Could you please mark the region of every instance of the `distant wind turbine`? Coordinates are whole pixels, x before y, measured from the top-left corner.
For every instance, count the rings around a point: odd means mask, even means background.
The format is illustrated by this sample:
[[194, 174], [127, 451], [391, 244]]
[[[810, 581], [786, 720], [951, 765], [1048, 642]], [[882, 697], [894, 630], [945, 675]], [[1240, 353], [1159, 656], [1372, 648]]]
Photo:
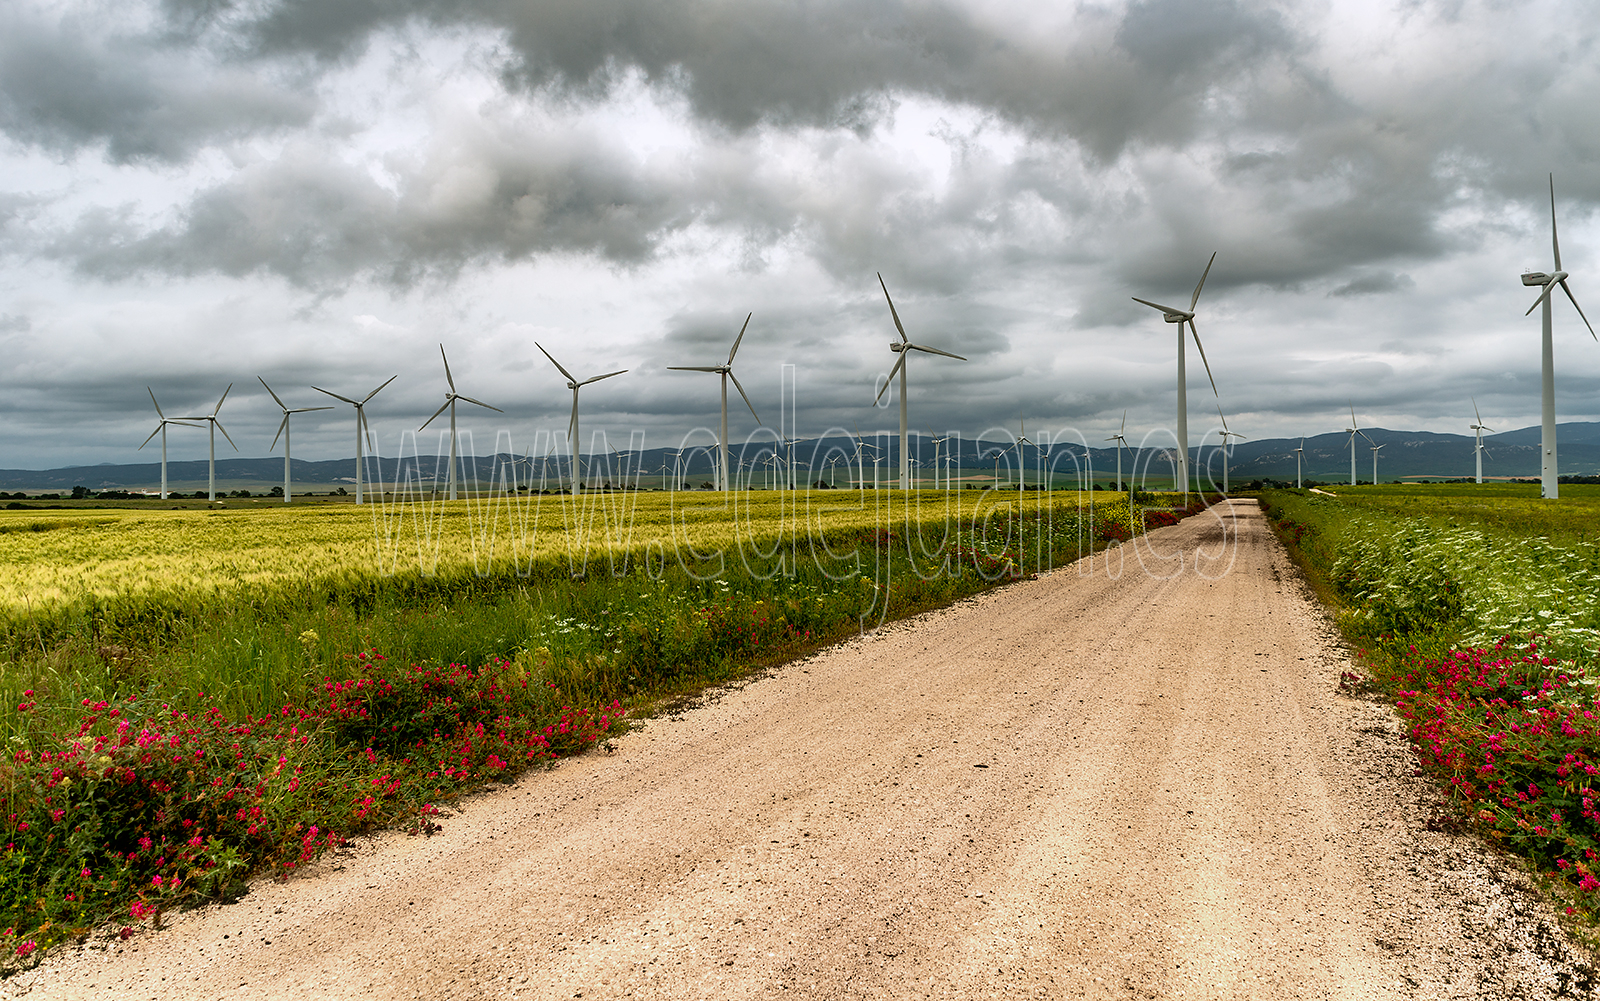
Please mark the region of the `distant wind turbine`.
[[1344, 430], [1350, 435], [1348, 440], [1350, 449], [1351, 459], [1350, 485], [1355, 486], [1357, 482], [1355, 440], [1358, 434], [1372, 445], [1372, 440], [1360, 430], [1354, 413], [1352, 404], [1351, 411], [1351, 427]]
[[[358, 401], [349, 398], [315, 386], [310, 388], [352, 405], [355, 409], [356, 417], [355, 504], [359, 505], [363, 503], [363, 468], [364, 440], [368, 432], [368, 425], [364, 413], [364, 406], [379, 392], [397, 378], [396, 374]], [[380, 483], [381, 481], [381, 463], [380, 465]]]
[[893, 381], [896, 373], [900, 375], [899, 396], [900, 424], [900, 489], [905, 490], [910, 489], [909, 444], [907, 401], [907, 358], [910, 351], [920, 351], [966, 361], [964, 357], [939, 349], [910, 342], [887, 290], [880, 273], [878, 277], [890, 309], [893, 320], [900, 338], [900, 342], [891, 342], [890, 350], [900, 355], [874, 402], [881, 398]]
[[1194, 323], [1195, 307], [1207, 276], [1216, 256], [1214, 251], [1192, 295], [1188, 310], [1163, 305], [1133, 296], [1135, 301], [1163, 311], [1165, 322], [1177, 324], [1178, 336], [1177, 369], [1177, 425], [1179, 473], [1182, 479], [1182, 490], [1186, 496], [1190, 488], [1188, 444], [1184, 323], [1187, 323], [1200, 354], [1215, 395], [1220, 399], [1219, 394]]
[[1372, 482], [1375, 487], [1378, 483], [1378, 453], [1385, 444], [1373, 444], [1369, 446], [1372, 454], [1373, 469]]
[[162, 452], [160, 498], [164, 500], [168, 498], [167, 455], [166, 427], [172, 425], [187, 427], [198, 427], [199, 425], [183, 423], [181, 419], [170, 419], [165, 417], [151, 389], [147, 385], [147, 390], [158, 413], [159, 420], [158, 427], [136, 450], [140, 450], [159, 433], [162, 438]]
[[1302, 438], [1301, 445], [1294, 450], [1296, 455], [1297, 465], [1297, 489], [1303, 489], [1302, 463], [1304, 448], [1304, 438]]
[[458, 400], [503, 413], [502, 409], [457, 393], [443, 344], [440, 348], [449, 390], [445, 395], [446, 401], [417, 431], [423, 430], [447, 408], [450, 412], [450, 462], [448, 478], [448, 500], [457, 500], [457, 438], [456, 405]]
[[1246, 436], [1231, 431], [1227, 425], [1219, 404], [1217, 410], [1222, 423], [1222, 430], [1221, 435], [1223, 440], [1222, 449], [1224, 461], [1223, 465], [1224, 479], [1223, 491], [1224, 495], [1229, 493], [1229, 460], [1230, 444], [1228, 440], [1230, 437], [1244, 440]]
[[719, 477], [722, 481], [719, 488], [726, 492], [732, 488], [726, 473], [728, 466], [728, 452], [727, 448], [728, 432], [727, 386], [730, 378], [755, 419], [760, 424], [760, 419], [743, 388], [732, 371], [732, 363], [753, 314], [749, 312], [730, 350], [727, 361], [719, 366], [668, 366], [668, 370], [709, 372], [719, 374], [721, 378], [720, 445]]
[[1484, 450], [1482, 440], [1484, 431], [1494, 431], [1481, 423], [1481, 416], [1473, 398], [1473, 403], [1475, 414], [1475, 423], [1469, 427], [1475, 431], [1476, 439], [1475, 447], [1476, 473], [1476, 484], [1483, 484], [1483, 474], [1482, 467]]
[[1122, 472], [1122, 452], [1127, 443], [1125, 436], [1126, 412], [1125, 410], [1117, 433], [1104, 440], [1117, 442], [1117, 487], [1120, 491], [1123, 487]]
[[1557, 499], [1559, 495], [1554, 385], [1552, 325], [1552, 292], [1559, 285], [1596, 339], [1600, 340], [1578, 304], [1566, 280], [1570, 276], [1562, 269], [1557, 230], [1552, 174], [1550, 178], [1550, 192], [1554, 270], [1551, 274], [1535, 272], [1522, 274], [1521, 279], [1524, 286], [1543, 286], [1543, 291], [1525, 315], [1542, 305], [1541, 482], [1541, 496], [1546, 499]]
[[217, 414], [230, 391], [232, 384], [230, 383], [211, 414], [193, 417], [181, 417], [177, 421], [205, 421], [209, 423], [210, 429], [209, 468], [208, 500], [215, 501], [216, 496], [215, 483], [215, 451], [214, 442], [215, 430], [222, 428], [226, 441], [238, 451], [237, 446], [232, 441], [225, 429], [221, 427]]
[[536, 342], [537, 346], [567, 380], [567, 387], [574, 393], [569, 428], [569, 446], [571, 455], [572, 493], [576, 496], [582, 489], [579, 461], [579, 445], [578, 441], [579, 419], [578, 401], [580, 387], [627, 372], [629, 370], [618, 370], [579, 381]]
[[279, 435], [283, 438], [285, 445], [283, 496], [285, 504], [291, 501], [291, 460], [290, 437], [290, 414], [334, 409], [330, 406], [289, 409], [259, 375], [258, 379], [277, 403], [283, 412], [283, 419], [269, 451], [275, 448]]

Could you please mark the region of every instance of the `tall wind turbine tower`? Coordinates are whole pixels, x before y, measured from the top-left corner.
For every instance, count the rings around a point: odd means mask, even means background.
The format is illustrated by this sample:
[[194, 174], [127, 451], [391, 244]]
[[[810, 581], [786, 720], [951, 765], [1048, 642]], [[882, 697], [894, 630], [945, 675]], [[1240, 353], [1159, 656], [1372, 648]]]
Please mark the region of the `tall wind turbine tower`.
[[1119, 491], [1123, 489], [1122, 464], [1122, 451], [1127, 444], [1125, 436], [1126, 412], [1125, 410], [1119, 430], [1116, 434], [1104, 440], [1117, 442], [1117, 487]]
[[275, 448], [279, 435], [283, 438], [285, 444], [284, 477], [283, 495], [286, 505], [291, 499], [291, 461], [290, 414], [334, 409], [330, 406], [289, 409], [270, 387], [258, 376], [259, 380], [283, 411], [283, 419], [269, 451]]
[[1205, 367], [1215, 395], [1221, 400], [1194, 323], [1194, 310], [1205, 281], [1216, 256], [1214, 251], [1192, 295], [1188, 310], [1163, 305], [1133, 296], [1135, 301], [1163, 311], [1165, 322], [1177, 324], [1178, 341], [1177, 362], [1177, 428], [1179, 468], [1183, 492], [1186, 496], [1190, 489], [1186, 386], [1186, 373], [1184, 324], [1187, 323]]
[[216, 430], [222, 428], [226, 441], [238, 451], [237, 446], [231, 440], [225, 429], [221, 427], [217, 414], [231, 389], [230, 383], [211, 414], [194, 417], [187, 417], [179, 418], [180, 421], [207, 421], [210, 427], [209, 468], [208, 500], [215, 501], [216, 497], [215, 484], [215, 453], [214, 438]]
[[1222, 412], [1219, 403], [1218, 411], [1222, 424], [1222, 450], [1224, 462], [1224, 487], [1223, 491], [1224, 495], [1229, 494], [1229, 457], [1230, 447], [1229, 438], [1246, 439], [1244, 435], [1233, 432], [1227, 426], [1225, 417]]
[[1348, 441], [1351, 459], [1350, 484], [1353, 488], [1357, 482], [1355, 440], [1357, 434], [1368, 440], [1369, 444], [1372, 444], [1372, 440], [1361, 431], [1351, 406], [1351, 427], [1344, 430], [1350, 435]]
[[1473, 398], [1475, 417], [1475, 423], [1469, 427], [1475, 431], [1476, 438], [1475, 449], [1476, 471], [1476, 483], [1481, 485], [1483, 481], [1482, 460], [1484, 451], [1482, 441], [1484, 431], [1493, 431], [1493, 429], [1482, 424], [1480, 414]]
[[[749, 312], [730, 350], [726, 363], [719, 366], [668, 366], [668, 370], [695, 371], [718, 373], [721, 378], [721, 397], [719, 451], [719, 469], [720, 489], [726, 492], [731, 490], [731, 482], [726, 473], [728, 466], [728, 427], [727, 386], [730, 378], [755, 419], [761, 424], [760, 419], [743, 388], [732, 371], [732, 363], [753, 314]], [[576, 420], [576, 409], [574, 409], [574, 423]]]
[[627, 372], [629, 370], [620, 370], [592, 377], [579, 381], [536, 342], [537, 346], [567, 380], [567, 387], [574, 393], [569, 428], [569, 445], [570, 451], [573, 495], [580, 493], [582, 488], [579, 460], [579, 446], [578, 442], [579, 420], [578, 400], [580, 387]]
[[1304, 438], [1302, 438], [1301, 446], [1296, 448], [1295, 451], [1297, 462], [1297, 489], [1303, 489], [1303, 485], [1302, 464], [1304, 448]]
[[900, 338], [900, 342], [891, 342], [890, 350], [900, 355], [874, 401], [880, 399], [898, 372], [900, 379], [899, 394], [900, 428], [899, 458], [900, 486], [902, 490], [910, 490], [909, 444], [907, 401], [907, 358], [910, 351], [920, 351], [967, 361], [964, 357], [939, 349], [910, 342], [902, 325], [880, 273], [878, 277], [890, 309], [893, 320]]
[[362, 400], [357, 401], [318, 387], [311, 386], [315, 390], [352, 405], [356, 411], [355, 505], [363, 504], [363, 461], [364, 441], [368, 428], [363, 407], [379, 392], [398, 377], [395, 375], [365, 396]]
[[167, 452], [166, 427], [170, 425], [189, 427], [198, 427], [198, 425], [184, 423], [179, 419], [170, 419], [166, 418], [153, 394], [153, 390], [147, 386], [147, 390], [158, 413], [159, 422], [156, 430], [138, 447], [140, 451], [158, 432], [162, 438], [162, 452], [160, 498], [164, 500], [168, 498]]
[[1557, 230], [1552, 174], [1550, 178], [1550, 192], [1554, 270], [1551, 274], [1535, 272], [1522, 274], [1521, 279], [1524, 286], [1543, 286], [1543, 291], [1525, 315], [1542, 305], [1541, 438], [1541, 496], [1546, 499], [1557, 499], [1559, 495], [1555, 408], [1552, 331], [1552, 292], [1558, 284], [1565, 293], [1594, 337], [1600, 340], [1578, 304], [1567, 283], [1568, 273], [1562, 270]]
[[448, 476], [448, 500], [457, 500], [457, 443], [456, 404], [458, 400], [503, 413], [501, 409], [460, 394], [456, 390], [443, 345], [441, 343], [441, 352], [449, 390], [446, 394], [446, 402], [418, 430], [423, 430], [448, 407], [450, 414], [450, 464]]

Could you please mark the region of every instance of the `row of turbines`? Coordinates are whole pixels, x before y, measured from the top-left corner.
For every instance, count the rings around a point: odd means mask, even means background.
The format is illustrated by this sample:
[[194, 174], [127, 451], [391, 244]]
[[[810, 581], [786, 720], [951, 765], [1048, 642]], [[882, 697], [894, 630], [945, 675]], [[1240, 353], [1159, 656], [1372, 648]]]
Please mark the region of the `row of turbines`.
[[[1549, 182], [1554, 269], [1550, 272], [1527, 272], [1521, 275], [1523, 285], [1543, 289], [1525, 315], [1542, 306], [1541, 427], [1541, 495], [1548, 499], [1558, 498], [1552, 321], [1553, 292], [1559, 285], [1596, 341], [1600, 341], [1573, 294], [1561, 264], [1552, 173]], [[1194, 321], [1199, 300], [1217, 254], [1212, 253], [1185, 309], [1137, 297], [1133, 300], [1162, 312], [1164, 321], [1177, 326], [1176, 479], [1187, 493], [1190, 484], [1186, 361], [1186, 344], [1192, 336], [1214, 393], [1221, 422], [1224, 454], [1231, 438], [1246, 437], [1229, 429], [1221, 408], [1219, 392]], [[899, 376], [899, 487], [911, 489], [908, 399], [908, 360], [913, 351], [965, 361], [962, 355], [910, 340], [882, 276], [877, 275], [899, 339], [888, 346], [898, 357], [874, 400], [875, 404]], [[759, 414], [733, 371], [733, 363], [754, 313], [748, 314], [723, 364], [704, 366], [668, 366], [669, 370], [714, 373], [721, 378], [721, 399], [716, 487], [724, 491], [732, 489], [728, 450], [728, 384], [730, 380], [759, 424]], [[150, 391], [160, 421], [140, 450], [159, 434], [162, 440], [161, 497], [167, 497], [167, 427], [208, 427], [210, 435], [210, 499], [215, 500], [215, 432], [221, 429], [227, 442], [238, 450], [217, 416], [232, 387], [231, 383], [210, 414], [168, 418]], [[574, 493], [582, 489], [579, 474], [579, 394], [582, 387], [627, 373], [627, 368], [579, 379], [536, 342], [538, 348], [566, 380], [573, 397], [568, 436]], [[457, 499], [457, 452], [456, 403], [463, 402], [499, 412], [500, 408], [458, 393], [442, 343], [441, 355], [449, 388], [444, 403], [418, 430], [423, 430], [448, 409], [450, 413], [449, 499]], [[356, 417], [356, 503], [362, 503], [364, 440], [369, 433], [364, 406], [397, 377], [393, 376], [359, 400], [317, 387], [312, 389], [354, 406]], [[284, 413], [272, 449], [281, 435], [285, 444], [284, 501], [290, 501], [290, 419], [293, 414], [333, 409], [329, 406], [289, 408], [262, 378], [261, 383]], [[1356, 477], [1355, 436], [1367, 438], [1373, 458], [1373, 482], [1377, 482], [1378, 451], [1384, 446], [1372, 442], [1359, 428], [1352, 405], [1349, 433], [1352, 484]], [[1482, 432], [1486, 430], [1474, 402], [1478, 483], [1482, 481]], [[1119, 484], [1126, 416], [1118, 433], [1105, 440], [1117, 442]], [[1298, 481], [1303, 443], [1296, 451]], [[1227, 464], [1224, 460], [1224, 487], [1226, 491]]]

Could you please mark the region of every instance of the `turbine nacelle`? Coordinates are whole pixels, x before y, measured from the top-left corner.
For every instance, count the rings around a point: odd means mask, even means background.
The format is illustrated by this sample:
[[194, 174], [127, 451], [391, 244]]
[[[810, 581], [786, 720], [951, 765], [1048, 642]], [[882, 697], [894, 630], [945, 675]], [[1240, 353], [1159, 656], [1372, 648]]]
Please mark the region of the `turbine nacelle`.
[[[1548, 284], [1553, 280], [1552, 276], [1541, 272], [1529, 272], [1521, 275], [1522, 283], [1526, 286], [1537, 287], [1541, 287]], [[1561, 277], [1567, 277], [1563, 273]]]

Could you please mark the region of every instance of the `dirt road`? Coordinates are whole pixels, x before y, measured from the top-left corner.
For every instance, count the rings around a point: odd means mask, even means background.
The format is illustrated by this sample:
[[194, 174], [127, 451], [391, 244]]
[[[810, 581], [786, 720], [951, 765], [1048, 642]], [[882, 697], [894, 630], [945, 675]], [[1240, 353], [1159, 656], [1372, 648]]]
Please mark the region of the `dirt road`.
[[472, 801], [432, 839], [388, 836], [312, 876], [257, 887], [239, 904], [178, 916], [169, 930], [60, 956], [2, 989], [54, 998], [576, 998], [943, 998], [1324, 998], [1585, 996], [1594, 975], [1508, 869], [1463, 838], [1427, 831], [1428, 800], [1388, 708], [1335, 693], [1345, 657], [1252, 502], [1152, 533], [1153, 550], [1182, 560], [1097, 559], [855, 640], [620, 739], [616, 754], [592, 754]]

